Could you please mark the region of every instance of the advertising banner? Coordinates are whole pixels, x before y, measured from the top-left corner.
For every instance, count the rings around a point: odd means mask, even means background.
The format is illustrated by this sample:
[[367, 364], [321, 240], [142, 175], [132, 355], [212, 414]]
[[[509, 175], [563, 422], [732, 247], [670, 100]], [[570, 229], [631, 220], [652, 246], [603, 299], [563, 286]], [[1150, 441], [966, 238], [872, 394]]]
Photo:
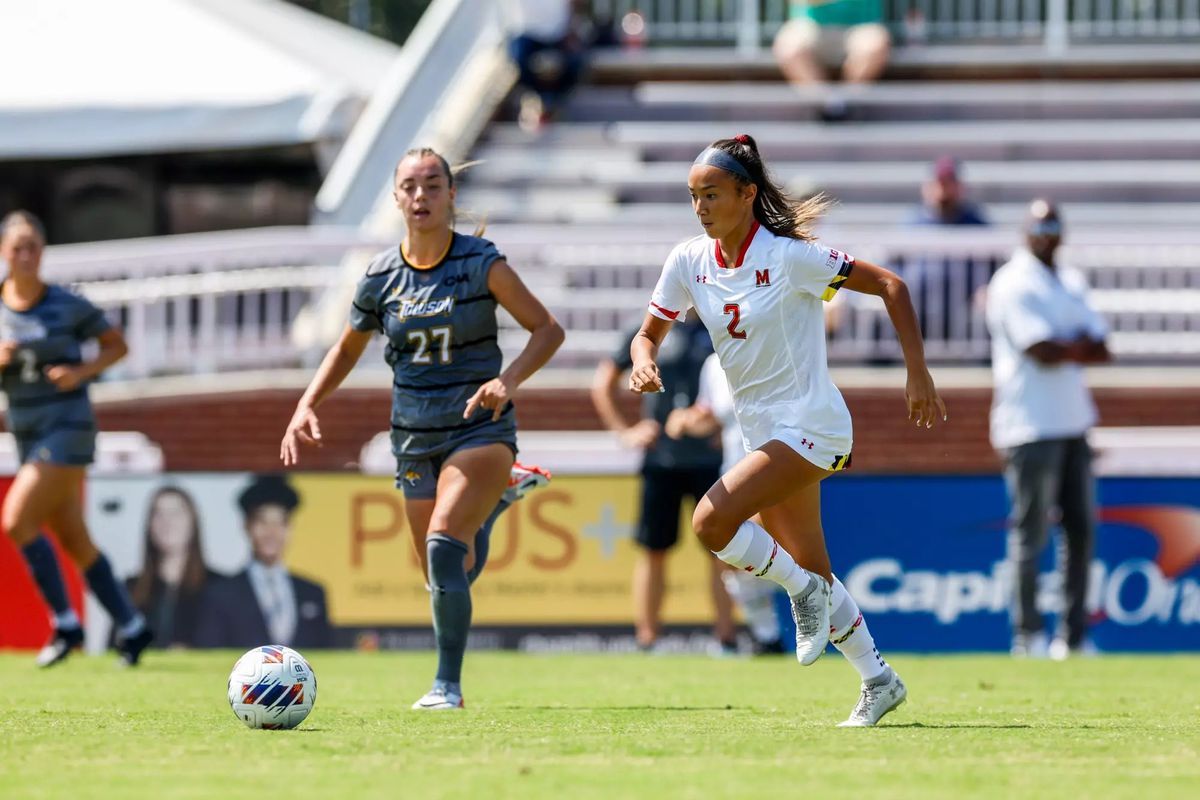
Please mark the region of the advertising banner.
[[[298, 646], [429, 646], [429, 602], [399, 493], [388, 478], [304, 473], [282, 476], [224, 473], [92, 478], [87, 487], [87, 515], [94, 535], [167, 645], [242, 647], [285, 638]], [[967, 651], [1007, 649], [1010, 574], [1004, 559], [1007, 504], [1003, 484], [997, 477], [911, 477], [846, 476], [833, 477], [823, 486], [823, 520], [834, 567], [867, 616], [880, 646], [891, 651]], [[632, 631], [631, 591], [638, 484], [634, 476], [563, 476], [515, 505], [496, 524], [487, 568], [474, 589], [475, 646], [551, 647], [549, 637], [574, 637], [572, 647], [601, 646]], [[1200, 648], [1200, 478], [1107, 478], [1100, 482], [1101, 520], [1091, 572], [1090, 596], [1094, 641], [1103, 650], [1192, 650]], [[47, 616], [17, 550], [7, 541], [0, 545], [0, 647], [40, 647], [48, 635]], [[664, 620], [676, 629], [703, 631], [711, 621], [708, 556], [688, 532], [684, 510], [682, 543], [669, 558]], [[1050, 622], [1059, 602], [1051, 547], [1043, 558], [1040, 603]], [[88, 602], [89, 644], [101, 647], [108, 639], [106, 616]], [[77, 573], [66, 570], [76, 599], [81, 591]]]

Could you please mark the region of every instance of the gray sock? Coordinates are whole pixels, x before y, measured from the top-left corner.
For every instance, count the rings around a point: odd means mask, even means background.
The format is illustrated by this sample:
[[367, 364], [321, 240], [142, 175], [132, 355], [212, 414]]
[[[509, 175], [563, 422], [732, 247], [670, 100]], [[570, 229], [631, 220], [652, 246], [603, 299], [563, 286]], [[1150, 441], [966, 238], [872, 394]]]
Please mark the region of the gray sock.
[[470, 625], [472, 609], [469, 584], [464, 564], [468, 549], [462, 542], [440, 533], [427, 536], [427, 549], [434, 629], [439, 655], [437, 680], [458, 683], [461, 679], [461, 670]]
[[490, 550], [490, 538], [493, 526], [501, 514], [510, 506], [509, 502], [501, 499], [492, 513], [478, 531], [475, 538], [475, 566], [467, 573], [468, 580], [471, 585], [476, 581], [486, 564]]

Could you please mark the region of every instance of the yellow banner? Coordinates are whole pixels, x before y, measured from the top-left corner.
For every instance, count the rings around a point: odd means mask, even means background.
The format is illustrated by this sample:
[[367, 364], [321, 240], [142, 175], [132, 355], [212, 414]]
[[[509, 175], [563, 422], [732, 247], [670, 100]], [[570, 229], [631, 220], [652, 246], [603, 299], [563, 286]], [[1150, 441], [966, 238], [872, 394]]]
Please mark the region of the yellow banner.
[[[492, 535], [490, 560], [472, 590], [475, 623], [483, 625], [592, 624], [632, 623], [631, 577], [638, 548], [634, 542], [639, 481], [636, 477], [593, 477], [563, 476], [514, 505], [498, 521]], [[294, 474], [291, 482], [304, 500], [293, 517], [293, 535], [286, 559], [291, 570], [319, 579], [325, 587], [334, 625], [424, 625], [430, 621], [429, 600], [405, 518], [402, 495], [388, 478]], [[705, 623], [712, 619], [709, 556], [690, 532], [690, 508], [683, 509], [680, 542], [668, 560], [664, 621], [668, 623]]]

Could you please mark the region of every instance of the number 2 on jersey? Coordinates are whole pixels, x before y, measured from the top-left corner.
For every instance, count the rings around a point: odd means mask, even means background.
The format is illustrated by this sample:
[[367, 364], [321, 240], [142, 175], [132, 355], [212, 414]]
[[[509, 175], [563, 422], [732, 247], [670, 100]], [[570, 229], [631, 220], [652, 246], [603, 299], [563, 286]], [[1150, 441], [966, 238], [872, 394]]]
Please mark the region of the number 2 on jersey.
[[738, 304], [730, 304], [724, 305], [724, 315], [732, 315], [727, 327], [727, 329], [731, 337], [735, 339], [746, 339], [747, 335], [746, 331], [737, 329], [740, 323], [740, 309]]
[[33, 383], [39, 380], [40, 374], [37, 368], [37, 355], [32, 349], [21, 349], [16, 352], [16, 357], [21, 362], [20, 380], [25, 383]]
[[422, 365], [432, 365], [433, 357], [429, 347], [432, 339], [437, 341], [439, 355], [439, 363], [444, 365], [451, 363], [450, 345], [452, 338], [452, 326], [439, 326], [427, 329], [410, 330], [407, 334], [408, 341], [416, 346], [412, 359], [412, 363]]

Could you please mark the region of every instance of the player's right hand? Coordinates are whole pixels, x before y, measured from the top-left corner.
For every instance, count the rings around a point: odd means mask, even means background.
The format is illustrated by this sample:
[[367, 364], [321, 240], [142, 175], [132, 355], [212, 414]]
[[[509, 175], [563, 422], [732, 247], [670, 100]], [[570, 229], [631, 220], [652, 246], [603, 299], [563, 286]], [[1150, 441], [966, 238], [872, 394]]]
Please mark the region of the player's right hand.
[[280, 455], [282, 461], [285, 466], [290, 466], [298, 464], [300, 443], [321, 447], [323, 444], [317, 416], [312, 409], [298, 409], [289, 424], [282, 441]]
[[0, 368], [5, 368], [11, 364], [19, 344], [15, 341], [4, 341], [0, 343]]
[[660, 374], [657, 365], [652, 361], [634, 365], [630, 373], [629, 386], [631, 391], [641, 393], [655, 393], [663, 391]]

